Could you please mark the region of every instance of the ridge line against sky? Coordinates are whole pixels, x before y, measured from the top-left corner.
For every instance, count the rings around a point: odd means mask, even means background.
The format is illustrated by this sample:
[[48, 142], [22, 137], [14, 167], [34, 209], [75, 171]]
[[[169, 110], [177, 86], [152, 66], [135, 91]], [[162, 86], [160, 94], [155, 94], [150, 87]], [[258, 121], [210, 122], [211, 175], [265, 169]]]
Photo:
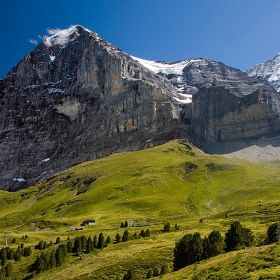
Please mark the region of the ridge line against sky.
[[279, 18], [280, 10], [280, 1], [276, 0], [168, 0], [102, 0], [57, 1], [51, 0], [44, 2], [32, 0], [26, 1], [15, 0], [1, 3], [2, 14], [0, 18], [1, 30], [0, 51], [0, 79], [28, 53], [32, 51], [47, 33], [47, 29], [53, 30], [57, 28], [64, 29], [72, 25], [79, 24], [93, 31], [97, 32], [100, 36], [125, 52], [140, 58], [151, 60], [172, 61], [184, 60], [193, 57], [199, 57], [219, 61], [244, 71], [257, 64], [273, 58], [280, 50], [280, 22]]

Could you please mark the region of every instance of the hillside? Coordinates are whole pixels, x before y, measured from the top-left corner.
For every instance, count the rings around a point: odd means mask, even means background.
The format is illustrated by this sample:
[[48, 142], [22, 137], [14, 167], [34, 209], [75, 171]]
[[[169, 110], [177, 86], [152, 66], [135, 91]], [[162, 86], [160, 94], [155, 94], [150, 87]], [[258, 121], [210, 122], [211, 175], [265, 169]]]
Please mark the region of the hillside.
[[[90, 254], [85, 254], [81, 257], [69, 256], [63, 266], [36, 275], [34, 279], [55, 279], [93, 279], [103, 279], [116, 279], [117, 275], [122, 277], [129, 268], [133, 268], [139, 277], [144, 277], [149, 269], [167, 264], [172, 268], [172, 258], [175, 241], [181, 238], [185, 233], [199, 231], [203, 236], [208, 234], [213, 230], [219, 230], [223, 235], [232, 221], [239, 220], [254, 231], [258, 244], [264, 240], [267, 225], [278, 220], [280, 211], [279, 174], [277, 163], [263, 164], [236, 159], [229, 159], [219, 156], [208, 156], [187, 142], [174, 141], [146, 150], [117, 154], [101, 159], [80, 164], [68, 169], [37, 185], [12, 193], [1, 191], [0, 220], [1, 233], [9, 233], [9, 240], [16, 237], [16, 242], [9, 245], [15, 247], [23, 242], [25, 246], [36, 245], [40, 240], [53, 241], [59, 235], [63, 241], [80, 235], [93, 236], [101, 232], [113, 240], [118, 232], [121, 236], [125, 230], [119, 226], [124, 221], [140, 222], [143, 226], [139, 228], [133, 227], [128, 229], [131, 234], [138, 233], [143, 229], [151, 231], [152, 236], [117, 244], [112, 244], [100, 251]], [[34, 262], [38, 253], [34, 251], [31, 256], [13, 264], [13, 275], [19, 279], [29, 279], [28, 266]], [[87, 227], [84, 231], [68, 231], [69, 227], [78, 226], [86, 219], [96, 219], [96, 225]], [[171, 224], [171, 232], [162, 233], [163, 225], [168, 222]], [[172, 274], [172, 279], [184, 279], [176, 278], [177, 273]], [[174, 229], [175, 224], [179, 224], [179, 230]], [[28, 239], [22, 239], [26, 234]], [[3, 238], [1, 245], [5, 244]]]

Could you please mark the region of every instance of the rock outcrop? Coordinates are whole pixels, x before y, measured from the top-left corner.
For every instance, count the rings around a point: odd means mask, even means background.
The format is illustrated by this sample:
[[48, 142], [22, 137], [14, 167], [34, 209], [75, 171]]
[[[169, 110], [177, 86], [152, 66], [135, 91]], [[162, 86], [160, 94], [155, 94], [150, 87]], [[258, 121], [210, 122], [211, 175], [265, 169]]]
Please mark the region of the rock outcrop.
[[156, 76], [151, 72], [136, 62], [129, 56], [102, 39], [96, 34], [80, 26], [74, 26], [44, 40], [34, 51], [29, 54], [0, 81], [0, 189], [14, 190], [31, 185], [61, 170], [83, 161], [101, 157], [114, 153], [139, 149], [162, 143], [172, 139], [185, 136], [187, 129], [180, 126], [179, 107], [171, 102], [172, 94], [177, 94], [165, 77]]

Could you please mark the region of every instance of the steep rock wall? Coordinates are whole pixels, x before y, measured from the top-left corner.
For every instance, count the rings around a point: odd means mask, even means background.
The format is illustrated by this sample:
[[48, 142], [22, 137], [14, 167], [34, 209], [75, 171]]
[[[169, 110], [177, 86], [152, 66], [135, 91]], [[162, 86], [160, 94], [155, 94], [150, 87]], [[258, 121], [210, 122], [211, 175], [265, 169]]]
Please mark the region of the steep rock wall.
[[99, 37], [96, 33], [90, 32], [79, 25], [69, 30], [66, 40], [60, 40], [59, 35], [48, 38], [29, 54], [0, 81], [0, 189], [14, 190], [31, 185], [63, 169], [80, 162], [109, 155], [113, 153], [134, 150], [160, 144], [172, 139], [185, 136], [186, 129], [181, 126], [179, 115], [179, 108], [171, 102], [171, 95], [174, 90], [164, 77], [158, 77], [134, 61], [127, 55]]
[[233, 140], [243, 141], [245, 139], [280, 131], [279, 114], [271, 109], [268, 104], [269, 100], [268, 96], [259, 90], [243, 96], [231, 93], [230, 90], [223, 88], [201, 88], [198, 93], [193, 96], [192, 108], [188, 108], [191, 113], [190, 128], [190, 137], [194, 143], [207, 151], [211, 151], [211, 146], [217, 143], [221, 143]]

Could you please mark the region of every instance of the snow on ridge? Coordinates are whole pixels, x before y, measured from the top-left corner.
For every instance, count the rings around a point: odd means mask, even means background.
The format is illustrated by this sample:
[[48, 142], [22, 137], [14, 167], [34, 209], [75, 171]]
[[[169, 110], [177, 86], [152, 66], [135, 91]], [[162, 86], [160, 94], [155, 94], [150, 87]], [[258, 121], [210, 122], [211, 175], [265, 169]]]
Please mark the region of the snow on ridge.
[[136, 60], [138, 62], [156, 74], [158, 73], [162, 73], [166, 75], [172, 74], [181, 76], [183, 74], [183, 70], [184, 68], [192, 63], [205, 63], [206, 59], [197, 58], [193, 58], [180, 61], [176, 62], [172, 62], [152, 61], [143, 59], [133, 56], [130, 55], [132, 59]]
[[246, 73], [251, 77], [253, 77], [258, 76], [268, 80], [276, 90], [276, 91], [280, 92], [280, 53], [278, 53], [274, 58], [266, 61], [266, 62], [258, 64], [247, 70]]
[[132, 58], [156, 74], [158, 73], [162, 73], [167, 75], [169, 74], [182, 75], [182, 71], [185, 66], [189, 64], [186, 60], [176, 63], [173, 64], [164, 62], [152, 61], [139, 58], [132, 56], [131, 55]]

